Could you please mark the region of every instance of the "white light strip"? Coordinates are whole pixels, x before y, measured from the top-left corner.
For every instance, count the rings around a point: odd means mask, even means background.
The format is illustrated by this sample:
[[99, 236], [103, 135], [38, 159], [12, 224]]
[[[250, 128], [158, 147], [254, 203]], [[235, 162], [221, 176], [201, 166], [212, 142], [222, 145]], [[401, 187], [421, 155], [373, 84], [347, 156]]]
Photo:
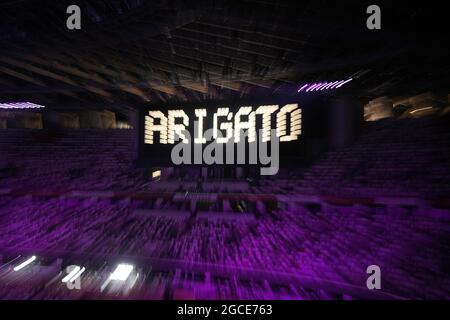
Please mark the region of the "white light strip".
[[336, 87], [336, 88], [340, 88], [341, 87], [347, 83], [353, 80], [352, 78], [349, 79], [343, 82], [337, 86]]
[[132, 281], [132, 282], [129, 287], [128, 290], [131, 290], [135, 285], [139, 276], [139, 273], [137, 273], [136, 276]]
[[338, 89], [345, 85], [353, 80], [353, 78], [348, 78], [350, 79], [331, 82], [324, 82], [308, 83], [304, 85], [299, 89], [298, 88], [298, 92], [302, 92], [311, 93], [315, 91], [331, 90]]
[[64, 283], [69, 281], [81, 268], [78, 266], [76, 266], [67, 276], [62, 279], [63, 284]]
[[112, 280], [125, 281], [131, 273], [134, 268], [134, 266], [133, 265], [123, 264], [119, 264], [114, 271], [110, 276], [109, 279]]
[[34, 261], [36, 260], [36, 256], [32, 256], [32, 257], [25, 261], [19, 265], [13, 268], [14, 271], [18, 271], [22, 269], [33, 262]]
[[73, 282], [74, 281], [81, 276], [81, 275], [86, 269], [85, 267], [81, 268], [79, 266], [75, 266], [75, 268], [65, 277], [62, 280], [63, 283], [69, 282]]
[[110, 282], [111, 280], [109, 277], [102, 285], [100, 289], [100, 292], [103, 292], [106, 288]]
[[12, 103], [0, 103], [0, 109], [30, 109], [45, 108], [45, 106], [32, 103], [28, 102], [16, 102]]
[[72, 282], [79, 278], [81, 275], [86, 269], [84, 266], [81, 270], [70, 279], [70, 282]]

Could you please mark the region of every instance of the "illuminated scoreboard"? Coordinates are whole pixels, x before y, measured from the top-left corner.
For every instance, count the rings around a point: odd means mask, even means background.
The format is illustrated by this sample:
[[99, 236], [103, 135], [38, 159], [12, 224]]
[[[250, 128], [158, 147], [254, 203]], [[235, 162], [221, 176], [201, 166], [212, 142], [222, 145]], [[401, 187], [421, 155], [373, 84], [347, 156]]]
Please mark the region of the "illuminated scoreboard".
[[[271, 129], [276, 130], [276, 136], [281, 142], [285, 142], [298, 140], [301, 133], [301, 109], [298, 104], [288, 104], [281, 107], [278, 105], [264, 105], [253, 108], [250, 106], [239, 107], [235, 113], [231, 112], [229, 107], [224, 107], [215, 109], [197, 108], [194, 109], [194, 117], [188, 115], [184, 109], [170, 109], [165, 113], [160, 110], [149, 110], [147, 115], [145, 115], [144, 138], [144, 143], [149, 145], [158, 144], [175, 144], [176, 138], [184, 143], [205, 144], [208, 142], [204, 135], [205, 125], [211, 122], [207, 120], [209, 112], [212, 119], [212, 142], [221, 143], [221, 144], [230, 142], [239, 143], [241, 138], [241, 133], [248, 132], [248, 143], [257, 141], [257, 129], [261, 130], [262, 141], [266, 142], [271, 140]], [[193, 139], [188, 137], [186, 133], [193, 132], [194, 137]], [[260, 122], [257, 126], [257, 117], [260, 116]], [[193, 131], [191, 125], [196, 123]], [[273, 122], [272, 119], [274, 114], [276, 115]], [[158, 139], [154, 138], [158, 134]]]
[[[322, 109], [321, 104], [316, 104], [314, 108], [310, 103], [299, 101], [261, 103], [257, 102], [241, 102], [208, 102], [184, 105], [142, 105], [139, 109], [138, 126], [138, 165], [143, 166], [204, 165], [260, 165], [258, 159], [263, 149], [271, 155], [279, 156], [280, 166], [296, 164], [303, 157], [307, 155], [305, 147], [310, 138], [320, 136], [323, 126], [322, 116], [316, 117]], [[210, 154], [216, 161], [206, 159], [206, 151], [210, 152], [214, 149]], [[315, 129], [308, 124], [308, 120], [317, 121]], [[245, 148], [246, 160], [242, 160], [241, 153]], [[185, 154], [180, 156], [185, 161], [180, 161], [176, 159], [179, 154]]]

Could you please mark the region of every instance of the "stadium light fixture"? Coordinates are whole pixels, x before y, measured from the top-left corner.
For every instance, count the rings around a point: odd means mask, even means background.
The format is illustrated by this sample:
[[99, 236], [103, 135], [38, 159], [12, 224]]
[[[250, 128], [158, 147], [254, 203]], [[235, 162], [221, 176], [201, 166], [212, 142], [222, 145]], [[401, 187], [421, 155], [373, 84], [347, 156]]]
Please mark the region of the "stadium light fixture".
[[84, 266], [82, 269], [81, 267], [81, 270], [73, 276], [70, 280], [72, 282], [79, 278], [81, 275], [86, 269]]
[[131, 273], [133, 271], [134, 267], [133, 265], [125, 264], [119, 264], [114, 271], [110, 276], [109, 279], [112, 280], [124, 281], [127, 280], [127, 279]]
[[36, 260], [36, 256], [33, 256], [31, 257], [22, 263], [13, 268], [14, 271], [18, 271], [24, 268]]
[[298, 90], [298, 92], [302, 92], [309, 93], [320, 91], [332, 90], [340, 88], [353, 80], [353, 78], [350, 78], [346, 80], [330, 81], [311, 83], [307, 83], [301, 86]]
[[38, 109], [45, 108], [45, 106], [28, 102], [12, 102], [10, 103], [0, 103], [0, 109]]
[[74, 281], [81, 276], [82, 273], [86, 270], [85, 267], [75, 266], [75, 268], [66, 276], [62, 279], [62, 281], [63, 283], [72, 282]]
[[161, 170], [155, 170], [157, 171], [153, 171], [152, 174], [152, 178], [155, 178], [153, 179], [161, 177]]
[[71, 279], [72, 279], [73, 276], [76, 275], [81, 268], [78, 266], [76, 266], [67, 276], [62, 279], [62, 280], [63, 283], [67, 282]]

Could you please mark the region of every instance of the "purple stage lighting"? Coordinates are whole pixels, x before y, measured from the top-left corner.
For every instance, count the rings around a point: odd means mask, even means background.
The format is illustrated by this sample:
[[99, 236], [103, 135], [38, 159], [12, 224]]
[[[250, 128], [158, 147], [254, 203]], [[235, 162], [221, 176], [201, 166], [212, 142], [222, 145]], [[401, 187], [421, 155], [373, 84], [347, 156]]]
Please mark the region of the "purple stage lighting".
[[305, 84], [297, 91], [300, 92], [310, 92], [328, 90], [336, 89], [340, 88], [354, 79], [350, 78], [346, 80], [335, 81], [327, 82], [329, 81], [324, 82], [310, 83]]
[[45, 108], [45, 106], [28, 102], [13, 102], [11, 103], [0, 103], [0, 109], [34, 109]]

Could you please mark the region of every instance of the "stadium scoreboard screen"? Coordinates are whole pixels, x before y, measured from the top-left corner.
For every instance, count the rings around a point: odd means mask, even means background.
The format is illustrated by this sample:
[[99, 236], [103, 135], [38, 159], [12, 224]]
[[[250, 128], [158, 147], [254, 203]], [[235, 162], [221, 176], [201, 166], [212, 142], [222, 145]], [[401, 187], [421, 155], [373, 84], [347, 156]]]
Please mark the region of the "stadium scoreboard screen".
[[[324, 138], [326, 123], [324, 116], [323, 104], [320, 100], [312, 101], [298, 101], [232, 102], [209, 102], [192, 104], [164, 105], [143, 105], [139, 108], [138, 127], [138, 164], [145, 167], [154, 166], [192, 165], [196, 166], [209, 165], [218, 165], [261, 166], [260, 157], [264, 151], [271, 156], [279, 156], [279, 167], [296, 165], [308, 157], [307, 145], [313, 139]], [[213, 161], [207, 159], [206, 153], [214, 155]], [[241, 157], [243, 149], [246, 155]], [[181, 160], [174, 159], [179, 155]]]

